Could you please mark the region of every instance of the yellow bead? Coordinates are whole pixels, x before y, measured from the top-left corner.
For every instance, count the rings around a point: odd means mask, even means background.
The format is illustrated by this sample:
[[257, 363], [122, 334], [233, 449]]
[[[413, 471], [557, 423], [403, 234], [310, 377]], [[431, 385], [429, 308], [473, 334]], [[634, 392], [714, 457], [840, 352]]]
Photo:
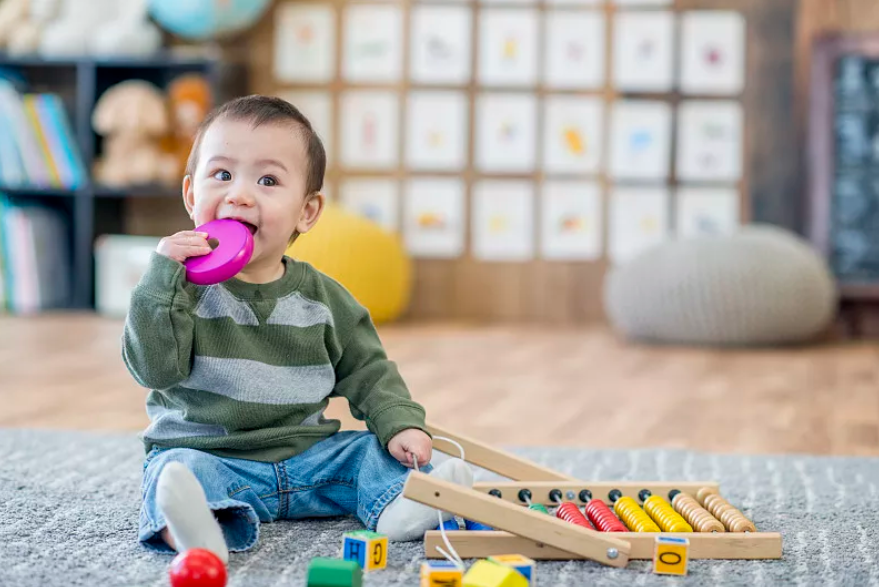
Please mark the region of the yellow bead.
[[689, 540], [684, 538], [657, 536], [655, 543], [654, 556], [653, 560], [654, 566], [654, 573], [659, 574], [682, 575], [687, 575], [687, 569]]
[[386, 535], [362, 530], [360, 531], [348, 532], [343, 535], [342, 558], [346, 560], [354, 560], [365, 571], [384, 569], [387, 563], [388, 540]]
[[511, 567], [486, 560], [480, 560], [475, 563], [467, 572], [464, 577], [463, 587], [528, 587], [528, 581], [523, 575]]
[[660, 529], [647, 514], [637, 503], [633, 498], [626, 496], [621, 496], [614, 504], [614, 511], [617, 515], [632, 532], [653, 532], [660, 533]]
[[651, 495], [644, 503], [644, 511], [653, 519], [663, 532], [674, 532], [678, 533], [693, 532], [692, 526], [681, 516], [663, 499], [656, 495]]

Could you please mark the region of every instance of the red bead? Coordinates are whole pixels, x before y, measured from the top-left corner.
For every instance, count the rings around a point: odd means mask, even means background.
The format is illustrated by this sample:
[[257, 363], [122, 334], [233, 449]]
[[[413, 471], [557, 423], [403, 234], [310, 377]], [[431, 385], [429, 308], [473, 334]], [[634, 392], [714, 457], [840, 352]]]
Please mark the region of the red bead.
[[169, 572], [171, 587], [225, 587], [227, 580], [227, 574], [225, 566], [216, 555], [206, 549], [190, 549], [176, 556], [172, 562]]
[[627, 532], [628, 530], [625, 526], [602, 500], [592, 499], [584, 509], [588, 518], [599, 531], [604, 532]]
[[592, 526], [576, 505], [570, 502], [565, 502], [559, 506], [555, 513], [557, 517], [570, 523], [592, 529]]

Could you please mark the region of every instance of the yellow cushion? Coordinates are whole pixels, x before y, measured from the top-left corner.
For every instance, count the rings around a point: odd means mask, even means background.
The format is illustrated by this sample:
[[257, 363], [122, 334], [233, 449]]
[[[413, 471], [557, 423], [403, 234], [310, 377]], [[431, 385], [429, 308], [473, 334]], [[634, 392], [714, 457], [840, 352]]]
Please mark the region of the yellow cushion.
[[374, 222], [329, 203], [325, 207], [318, 222], [308, 233], [301, 235], [286, 252], [290, 257], [307, 262], [340, 283], [363, 305], [368, 309], [374, 322], [378, 324], [395, 320], [407, 309], [411, 296], [412, 274], [412, 264], [399, 237], [385, 230]]

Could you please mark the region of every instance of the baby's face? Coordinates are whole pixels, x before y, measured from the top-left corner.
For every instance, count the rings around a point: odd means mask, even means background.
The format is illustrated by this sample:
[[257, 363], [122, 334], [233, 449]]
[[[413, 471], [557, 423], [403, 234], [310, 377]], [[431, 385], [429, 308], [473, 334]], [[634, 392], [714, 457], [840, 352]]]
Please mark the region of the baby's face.
[[185, 197], [190, 206], [195, 227], [216, 219], [231, 218], [243, 221], [253, 234], [254, 252], [249, 265], [259, 266], [280, 261], [300, 220], [306, 198], [307, 157], [303, 138], [294, 126], [287, 124], [264, 124], [254, 129], [250, 121], [216, 120], [203, 135], [197, 165], [188, 187], [184, 183]]

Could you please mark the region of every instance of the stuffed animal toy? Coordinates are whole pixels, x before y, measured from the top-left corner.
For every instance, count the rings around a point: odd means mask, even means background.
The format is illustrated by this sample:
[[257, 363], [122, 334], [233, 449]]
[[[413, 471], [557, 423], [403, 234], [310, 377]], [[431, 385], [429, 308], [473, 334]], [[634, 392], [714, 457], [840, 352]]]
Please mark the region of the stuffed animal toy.
[[0, 48], [4, 48], [8, 46], [10, 38], [15, 31], [28, 21], [29, 0], [0, 0]]
[[33, 54], [38, 51], [44, 31], [57, 14], [60, 6], [60, 0], [29, 0], [28, 19], [23, 22], [11, 33], [8, 44], [8, 53], [15, 55]]
[[167, 91], [171, 122], [171, 130], [164, 143], [164, 150], [174, 156], [178, 162], [178, 174], [182, 178], [194, 138], [199, 126], [212, 107], [213, 99], [210, 85], [203, 76], [196, 74], [187, 74], [176, 78], [169, 85]]
[[5, 47], [7, 52], [11, 55], [23, 55], [36, 53], [44, 30], [49, 22], [54, 18], [58, 11], [60, 0], [0, 0], [0, 48]]
[[146, 81], [134, 79], [122, 82], [111, 87], [99, 99], [92, 117], [92, 124], [95, 132], [104, 137], [102, 157], [96, 162], [94, 173], [96, 181], [101, 184], [116, 187], [162, 183], [177, 186], [179, 181], [176, 159], [161, 151], [159, 144], [169, 128], [169, 119], [163, 94], [157, 87]]
[[119, 9], [120, 0], [61, 0], [58, 16], [46, 26], [40, 39], [39, 53], [46, 57], [80, 57], [88, 54], [90, 41], [103, 24], [117, 16]]
[[155, 53], [162, 47], [162, 35], [159, 29], [148, 20], [146, 0], [118, 0], [117, 18], [111, 18], [97, 30], [89, 42], [91, 55], [117, 57], [145, 57]]

